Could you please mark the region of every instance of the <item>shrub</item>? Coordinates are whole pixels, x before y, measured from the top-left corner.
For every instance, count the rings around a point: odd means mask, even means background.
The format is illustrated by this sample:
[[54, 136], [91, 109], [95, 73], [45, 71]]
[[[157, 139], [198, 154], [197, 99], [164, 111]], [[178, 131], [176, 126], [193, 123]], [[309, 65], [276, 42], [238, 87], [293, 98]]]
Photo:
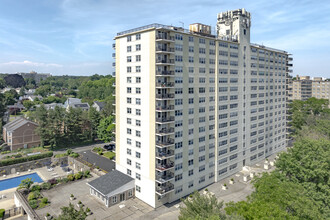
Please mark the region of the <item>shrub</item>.
[[79, 157], [79, 154], [74, 152], [75, 153], [72, 153], [68, 156], [75, 158]]
[[72, 195], [71, 193], [70, 197], [74, 197], [73, 193]]
[[53, 185], [57, 184], [57, 180], [54, 178], [47, 181], [52, 185]]
[[40, 191], [41, 187], [38, 185], [33, 185], [31, 188], [32, 193], [34, 191]]
[[48, 203], [48, 199], [49, 198], [45, 197], [41, 199], [41, 203], [47, 204]]
[[41, 189], [46, 190], [50, 189], [51, 188], [51, 184], [49, 182], [45, 182], [41, 184]]
[[0, 218], [3, 218], [5, 213], [5, 209], [0, 209]]
[[37, 200], [31, 200], [30, 202], [29, 200], [29, 205], [30, 205], [32, 209], [36, 209], [38, 207], [38, 203]]
[[0, 167], [2, 166], [6, 166], [14, 164], [22, 163], [24, 162], [36, 160], [44, 158], [51, 157], [53, 156], [53, 152], [51, 151], [49, 152], [43, 153], [26, 157], [22, 157], [18, 158], [10, 159], [1, 160], [0, 163]]
[[61, 179], [63, 183], [67, 183], [69, 181], [68, 178], [63, 178]]
[[67, 174], [67, 179], [70, 181], [74, 181], [74, 175], [73, 174], [69, 174], [68, 176]]
[[29, 201], [37, 199], [37, 194], [36, 196], [35, 192], [30, 192], [28, 195], [28, 201]]
[[88, 170], [87, 169], [84, 173], [84, 177], [86, 177], [86, 178], [90, 176], [90, 171]]
[[82, 178], [82, 174], [79, 172], [78, 174], [77, 172], [74, 176], [76, 180], [77, 180]]
[[46, 215], [47, 217], [50, 216], [50, 213], [47, 213]]

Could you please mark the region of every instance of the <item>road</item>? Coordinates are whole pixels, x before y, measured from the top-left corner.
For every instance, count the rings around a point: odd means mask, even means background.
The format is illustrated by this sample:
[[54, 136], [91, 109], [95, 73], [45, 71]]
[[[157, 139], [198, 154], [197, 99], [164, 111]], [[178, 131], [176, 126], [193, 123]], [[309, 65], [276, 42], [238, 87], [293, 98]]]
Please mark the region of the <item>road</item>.
[[95, 164], [95, 166], [99, 166], [102, 169], [108, 172], [113, 171], [111, 170], [115, 169], [115, 162], [109, 159], [92, 152], [90, 151], [92, 150], [88, 150], [84, 151], [80, 151], [79, 154], [82, 155], [83, 160], [84, 160], [92, 164]]

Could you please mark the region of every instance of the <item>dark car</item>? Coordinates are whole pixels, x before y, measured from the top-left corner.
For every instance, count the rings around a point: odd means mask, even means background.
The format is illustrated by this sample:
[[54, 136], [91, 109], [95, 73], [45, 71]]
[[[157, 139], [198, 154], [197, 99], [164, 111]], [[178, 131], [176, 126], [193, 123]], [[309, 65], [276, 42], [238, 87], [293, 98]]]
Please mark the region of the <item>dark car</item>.
[[115, 149], [115, 145], [113, 144], [107, 144], [103, 146], [104, 149], [110, 151], [116, 150]]

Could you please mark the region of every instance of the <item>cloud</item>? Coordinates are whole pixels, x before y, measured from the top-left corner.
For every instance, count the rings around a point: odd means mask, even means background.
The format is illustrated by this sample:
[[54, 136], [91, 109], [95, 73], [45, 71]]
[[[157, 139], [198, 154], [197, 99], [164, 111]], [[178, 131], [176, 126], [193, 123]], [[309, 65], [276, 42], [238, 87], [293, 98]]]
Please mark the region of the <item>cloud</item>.
[[13, 61], [4, 63], [0, 63], [0, 66], [9, 66], [7, 65], [12, 66], [21, 65], [31, 67], [63, 67], [63, 65], [52, 63], [46, 63], [34, 62], [26, 60], [24, 61]]

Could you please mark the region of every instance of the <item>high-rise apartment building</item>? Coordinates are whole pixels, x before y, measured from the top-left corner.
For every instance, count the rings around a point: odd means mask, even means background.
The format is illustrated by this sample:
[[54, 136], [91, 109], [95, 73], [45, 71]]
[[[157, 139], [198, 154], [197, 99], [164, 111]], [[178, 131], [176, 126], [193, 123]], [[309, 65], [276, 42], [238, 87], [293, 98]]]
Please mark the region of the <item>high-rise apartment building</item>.
[[217, 35], [212, 35], [210, 26], [197, 23], [191, 25], [189, 30], [177, 27], [154, 24], [118, 33], [115, 39], [116, 99], [116, 169], [135, 178], [136, 196], [153, 207], [172, 202], [197, 190], [231, 175], [241, 170], [243, 166], [249, 166], [284, 148], [286, 139], [286, 75], [289, 70], [289, 54], [284, 51], [250, 43], [250, 35], [251, 17], [249, 12], [239, 9], [218, 14]]

